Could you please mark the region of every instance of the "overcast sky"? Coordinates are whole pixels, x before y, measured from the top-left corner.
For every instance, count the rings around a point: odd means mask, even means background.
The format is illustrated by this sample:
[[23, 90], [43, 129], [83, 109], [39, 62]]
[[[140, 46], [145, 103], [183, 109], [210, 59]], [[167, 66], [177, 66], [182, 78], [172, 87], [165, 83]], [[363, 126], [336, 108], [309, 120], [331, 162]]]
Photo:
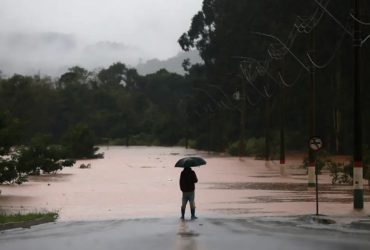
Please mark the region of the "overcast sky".
[[193, 15], [201, 9], [202, 0], [0, 0], [0, 69], [7, 75], [15, 73], [30, 74], [34, 73], [51, 74], [55, 75], [60, 73], [70, 66], [79, 65], [89, 69], [107, 66], [116, 61], [121, 61], [134, 67], [140, 60], [145, 61], [152, 58], [165, 59], [176, 55], [180, 50], [177, 40], [182, 33], [188, 30]]

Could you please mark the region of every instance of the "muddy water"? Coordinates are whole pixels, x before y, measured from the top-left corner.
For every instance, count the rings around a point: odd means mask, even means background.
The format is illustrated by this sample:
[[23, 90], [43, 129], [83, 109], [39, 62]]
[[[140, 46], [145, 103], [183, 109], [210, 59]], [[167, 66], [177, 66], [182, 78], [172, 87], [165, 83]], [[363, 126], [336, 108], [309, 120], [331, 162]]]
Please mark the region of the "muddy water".
[[[294, 158], [286, 163], [286, 176], [280, 175], [280, 168], [279, 163], [259, 161], [249, 158], [228, 157], [183, 148], [149, 147], [100, 147], [105, 156], [104, 159], [78, 161], [72, 168], [67, 168], [57, 174], [31, 177], [29, 182], [21, 185], [1, 185], [0, 205], [2, 210], [19, 211], [45, 210], [58, 211], [60, 215], [60, 220], [101, 220], [105, 219], [151, 217], [179, 216], [181, 197], [178, 182], [181, 169], [172, 167], [179, 158], [190, 155], [203, 156], [207, 161], [207, 165], [194, 169], [198, 175], [199, 183], [197, 184], [196, 199], [198, 215], [218, 216], [292, 215], [316, 213], [315, 192], [307, 189], [307, 178], [304, 170], [298, 167], [300, 160]], [[350, 186], [332, 186], [328, 174], [320, 176], [320, 213], [334, 215], [345, 215], [357, 213], [352, 209], [352, 190]], [[369, 191], [365, 189], [365, 212], [369, 205]], [[78, 167], [82, 164], [91, 164], [90, 168], [82, 169]]]

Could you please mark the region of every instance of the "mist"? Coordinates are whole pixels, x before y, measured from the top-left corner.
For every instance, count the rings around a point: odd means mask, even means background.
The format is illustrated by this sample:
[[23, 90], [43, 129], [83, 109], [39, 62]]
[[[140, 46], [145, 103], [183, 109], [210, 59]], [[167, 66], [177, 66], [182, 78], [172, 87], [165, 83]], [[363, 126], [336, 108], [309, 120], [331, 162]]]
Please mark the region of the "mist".
[[39, 74], [57, 76], [66, 71], [69, 67], [77, 65], [92, 70], [102, 68], [119, 61], [133, 67], [140, 63], [153, 59], [165, 60], [178, 54], [181, 50], [176, 41], [182, 33], [188, 30], [192, 17], [201, 7], [202, 0], [163, 0], [159, 1], [151, 0], [140, 0], [134, 1], [120, 0], [35, 0], [31, 1], [23, 0], [2, 0], [0, 12], [0, 69], [4, 75], [21, 74]]

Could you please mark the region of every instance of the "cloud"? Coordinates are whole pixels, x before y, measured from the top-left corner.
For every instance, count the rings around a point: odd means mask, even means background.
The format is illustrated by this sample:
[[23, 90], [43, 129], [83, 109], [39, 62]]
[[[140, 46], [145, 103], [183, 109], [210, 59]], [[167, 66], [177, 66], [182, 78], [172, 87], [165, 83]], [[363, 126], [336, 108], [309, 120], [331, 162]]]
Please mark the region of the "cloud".
[[4, 72], [9, 75], [16, 73], [27, 74], [35, 74], [41, 70], [53, 74], [57, 72], [61, 65], [70, 63], [71, 61], [75, 60], [75, 54], [78, 49], [78, 44], [74, 36], [66, 34], [53, 32], [47, 32], [27, 33], [15, 32], [17, 33], [0, 34], [0, 51], [1, 55], [0, 62], [0, 69]]
[[29, 51], [53, 50], [71, 50], [76, 47], [76, 43], [73, 36], [65, 34], [53, 32], [46, 32], [42, 33], [12, 33], [5, 37], [4, 41], [4, 45], [10, 49], [25, 52], [22, 50]]

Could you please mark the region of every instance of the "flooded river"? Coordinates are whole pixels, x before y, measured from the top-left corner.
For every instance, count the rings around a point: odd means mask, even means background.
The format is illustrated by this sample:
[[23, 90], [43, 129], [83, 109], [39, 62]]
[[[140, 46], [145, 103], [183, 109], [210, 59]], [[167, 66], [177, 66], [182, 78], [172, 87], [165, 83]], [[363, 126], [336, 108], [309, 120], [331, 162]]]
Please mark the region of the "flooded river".
[[[2, 210], [9, 211], [59, 211], [61, 221], [76, 220], [95, 220], [137, 218], [150, 217], [171, 217], [180, 215], [181, 195], [179, 188], [179, 177], [181, 169], [173, 167], [177, 160], [185, 156], [200, 156], [206, 159], [207, 165], [195, 168], [199, 181], [196, 187], [196, 203], [198, 215], [217, 216], [293, 215], [300, 214], [315, 214], [315, 194], [313, 190], [307, 190], [307, 177], [304, 169], [298, 168], [301, 159], [289, 159], [286, 168], [287, 175], [281, 176], [279, 163], [260, 161], [249, 158], [230, 157], [176, 147], [101, 147], [100, 151], [105, 153], [104, 159], [86, 160], [77, 161], [75, 165], [56, 174], [31, 177], [29, 182], [19, 185], [1, 185], [0, 205]], [[320, 212], [326, 214], [337, 215], [354, 213], [352, 206], [352, 186], [331, 186], [329, 175], [321, 175], [320, 180]], [[369, 190], [365, 189], [365, 208], [369, 207]], [[80, 164], [91, 164], [90, 168], [80, 168]]]

